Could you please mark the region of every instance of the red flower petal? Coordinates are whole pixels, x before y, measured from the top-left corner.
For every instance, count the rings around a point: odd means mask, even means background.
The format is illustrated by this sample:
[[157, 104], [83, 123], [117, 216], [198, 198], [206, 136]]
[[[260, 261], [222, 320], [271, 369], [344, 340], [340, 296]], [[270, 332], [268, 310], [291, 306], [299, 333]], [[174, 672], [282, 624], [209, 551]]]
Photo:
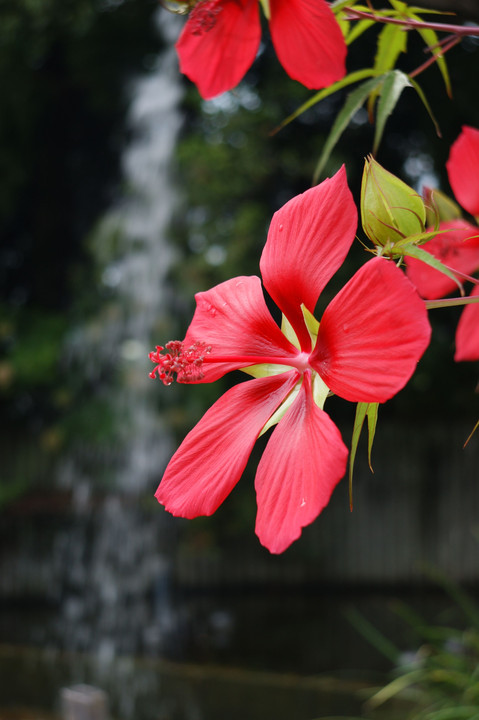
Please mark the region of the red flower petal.
[[449, 157], [446, 166], [451, 187], [458, 202], [471, 214], [475, 216], [479, 216], [479, 130], [468, 126], [463, 126], [461, 133], [451, 147]]
[[355, 402], [384, 402], [398, 392], [406, 383], [414, 372], [417, 363], [428, 345], [431, 331], [424, 303], [413, 286], [402, 272], [391, 262], [383, 258], [374, 258], [361, 267], [328, 306], [321, 321], [316, 347], [310, 359], [311, 366], [315, 368], [332, 391], [344, 399]]
[[312, 313], [323, 288], [342, 263], [353, 241], [357, 225], [357, 210], [347, 183], [345, 170], [343, 166], [331, 179], [327, 179], [317, 186], [295, 197], [274, 214], [260, 263], [265, 288], [291, 323], [298, 336], [303, 350], [307, 352], [310, 348], [310, 336], [305, 326], [301, 306], [303, 302]]
[[333, 13], [324, 0], [270, 0], [271, 17], [270, 22], [270, 30], [273, 42], [278, 58], [289, 76], [311, 89], [323, 88], [342, 78], [345, 74], [346, 45], [340, 28]]
[[[475, 271], [479, 266], [479, 228], [472, 225], [460, 219], [441, 223], [439, 230], [448, 229], [448, 232], [438, 235], [420, 247], [438, 259], [445, 265], [468, 275]], [[444, 274], [415, 258], [406, 257], [407, 275], [423, 298], [432, 299], [440, 298], [458, 289], [456, 283]]]
[[[479, 303], [466, 305], [461, 315], [456, 332], [456, 350], [454, 358], [457, 361], [475, 361], [479, 360]], [[471, 293], [471, 296], [479, 296], [479, 286], [476, 285]]]
[[[209, 99], [236, 86], [242, 79], [254, 60], [260, 43], [261, 31], [258, 4], [258, 0], [208, 0], [197, 5], [186, 24], [176, 45], [180, 63], [180, 70], [194, 82], [203, 98]], [[210, 14], [212, 26], [208, 26], [208, 11]], [[201, 13], [205, 22], [201, 29]]]
[[[224, 282], [207, 291], [199, 293], [195, 296], [197, 305], [195, 313], [184, 340], [185, 348], [201, 341], [212, 347], [211, 355], [242, 356], [271, 356], [281, 358], [288, 356], [297, 357], [298, 351], [285, 337], [269, 312], [265, 302], [260, 279], [255, 276], [240, 276]], [[234, 358], [231, 362], [211, 363], [203, 363], [202, 370], [204, 374], [201, 382], [212, 382], [232, 370], [245, 366], [245, 362]]]
[[207, 412], [185, 439], [169, 463], [155, 496], [173, 515], [189, 518], [212, 514], [224, 500], [240, 478], [259, 433], [271, 415], [289, 393], [297, 379], [297, 374], [292, 372], [285, 375], [251, 380], [235, 386], [225, 393]]
[[298, 397], [273, 432], [259, 464], [255, 481], [258, 508], [256, 531], [261, 543], [273, 553], [281, 553], [295, 540], [299, 537], [303, 528], [314, 520], [328, 503], [334, 487], [345, 474], [348, 453], [338, 429], [326, 413], [315, 404], [312, 398], [310, 375], [306, 374]]

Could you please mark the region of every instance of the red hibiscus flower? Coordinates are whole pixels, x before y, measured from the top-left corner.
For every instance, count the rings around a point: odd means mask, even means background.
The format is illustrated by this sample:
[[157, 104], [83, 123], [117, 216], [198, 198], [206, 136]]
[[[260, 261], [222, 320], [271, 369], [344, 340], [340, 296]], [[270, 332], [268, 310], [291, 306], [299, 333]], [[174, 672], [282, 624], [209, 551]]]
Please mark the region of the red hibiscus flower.
[[275, 425], [258, 466], [255, 481], [258, 510], [255, 530], [262, 544], [275, 554], [284, 551], [321, 512], [346, 469], [347, 451], [339, 431], [322, 407], [330, 392], [352, 402], [386, 402], [407, 383], [431, 338], [426, 309], [412, 284], [393, 263], [381, 257], [368, 261], [330, 302], [319, 324], [312, 314], [322, 290], [343, 261], [354, 238], [358, 215], [342, 169], [332, 178], [288, 202], [274, 215], [260, 264], [265, 289], [284, 315], [281, 328], [275, 323], [265, 303], [259, 277], [236, 277], [196, 296], [197, 308], [183, 343], [174, 342], [150, 354], [157, 375], [168, 385], [176, 374], [180, 382], [212, 382], [232, 370], [240, 369], [255, 378], [232, 387], [212, 406], [185, 439], [169, 463], [155, 497], [174, 515], [190, 518], [212, 514], [232, 490], [242, 474], [256, 440], [264, 432]]
[[[439, 229], [448, 231], [436, 236], [421, 247], [439, 260], [450, 269], [456, 272], [459, 280], [466, 278], [479, 269], [479, 228], [463, 220], [454, 220], [440, 223]], [[446, 165], [450, 184], [459, 203], [472, 215], [479, 216], [479, 130], [464, 126], [460, 135], [451, 147], [449, 157]], [[422, 297], [433, 300], [452, 293], [457, 287], [453, 280], [417, 259], [406, 258], [408, 276], [418, 290]], [[479, 304], [475, 303], [464, 307], [456, 333], [456, 348], [454, 357], [455, 361], [472, 361], [479, 360]], [[473, 296], [479, 293], [476, 285]]]
[[[176, 45], [180, 63], [180, 70], [194, 82], [203, 98], [209, 99], [236, 86], [241, 80], [254, 61], [260, 44], [261, 26], [258, 0], [198, 0], [193, 9]], [[291, 77], [311, 89], [326, 87], [344, 76], [345, 70], [346, 45], [339, 25], [325, 0], [267, 0], [270, 15], [269, 24], [272, 40], [280, 62]]]

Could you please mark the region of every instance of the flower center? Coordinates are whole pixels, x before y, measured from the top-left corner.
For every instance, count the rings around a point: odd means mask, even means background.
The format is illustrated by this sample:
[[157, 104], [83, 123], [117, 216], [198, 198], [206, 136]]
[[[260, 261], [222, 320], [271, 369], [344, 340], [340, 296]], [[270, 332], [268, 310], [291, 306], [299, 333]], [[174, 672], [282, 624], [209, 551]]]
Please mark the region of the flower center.
[[155, 364], [155, 368], [149, 374], [153, 380], [156, 376], [166, 385], [170, 385], [175, 379], [175, 373], [178, 380], [185, 383], [200, 380], [204, 376], [201, 368], [204, 361], [205, 356], [211, 352], [211, 347], [201, 342], [196, 342], [188, 348], [184, 349], [184, 343], [180, 341], [170, 341], [164, 346], [156, 346], [156, 350], [149, 353], [150, 360]]
[[188, 24], [191, 34], [196, 35], [201, 35], [211, 30], [216, 23], [218, 13], [222, 10], [221, 4], [221, 0], [199, 0], [192, 10], [189, 17]]

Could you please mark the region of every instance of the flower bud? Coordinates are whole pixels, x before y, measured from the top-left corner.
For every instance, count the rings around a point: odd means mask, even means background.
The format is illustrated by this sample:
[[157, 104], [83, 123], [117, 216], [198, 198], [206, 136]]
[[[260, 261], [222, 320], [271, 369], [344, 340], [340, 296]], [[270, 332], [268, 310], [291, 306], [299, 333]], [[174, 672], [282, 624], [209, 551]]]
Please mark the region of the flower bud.
[[370, 156], [366, 160], [363, 174], [361, 192], [361, 212], [363, 229], [368, 238], [375, 244], [390, 249], [399, 241], [423, 232], [425, 227], [426, 211], [422, 198], [410, 187], [385, 169]]
[[442, 192], [437, 189], [433, 189], [426, 187], [423, 190], [423, 196], [426, 208], [426, 222], [428, 227], [436, 227], [441, 221], [449, 221], [459, 219], [463, 216], [460, 207], [450, 198]]

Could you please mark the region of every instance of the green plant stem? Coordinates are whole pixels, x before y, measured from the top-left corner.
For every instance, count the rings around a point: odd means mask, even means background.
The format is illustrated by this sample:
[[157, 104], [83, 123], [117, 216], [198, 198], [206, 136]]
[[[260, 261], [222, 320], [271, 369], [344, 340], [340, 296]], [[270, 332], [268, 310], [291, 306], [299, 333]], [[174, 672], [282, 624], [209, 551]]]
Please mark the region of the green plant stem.
[[479, 302], [479, 296], [474, 296], [472, 297], [456, 298], [452, 298], [435, 300], [425, 301], [425, 305], [428, 310], [433, 309], [466, 305]]

